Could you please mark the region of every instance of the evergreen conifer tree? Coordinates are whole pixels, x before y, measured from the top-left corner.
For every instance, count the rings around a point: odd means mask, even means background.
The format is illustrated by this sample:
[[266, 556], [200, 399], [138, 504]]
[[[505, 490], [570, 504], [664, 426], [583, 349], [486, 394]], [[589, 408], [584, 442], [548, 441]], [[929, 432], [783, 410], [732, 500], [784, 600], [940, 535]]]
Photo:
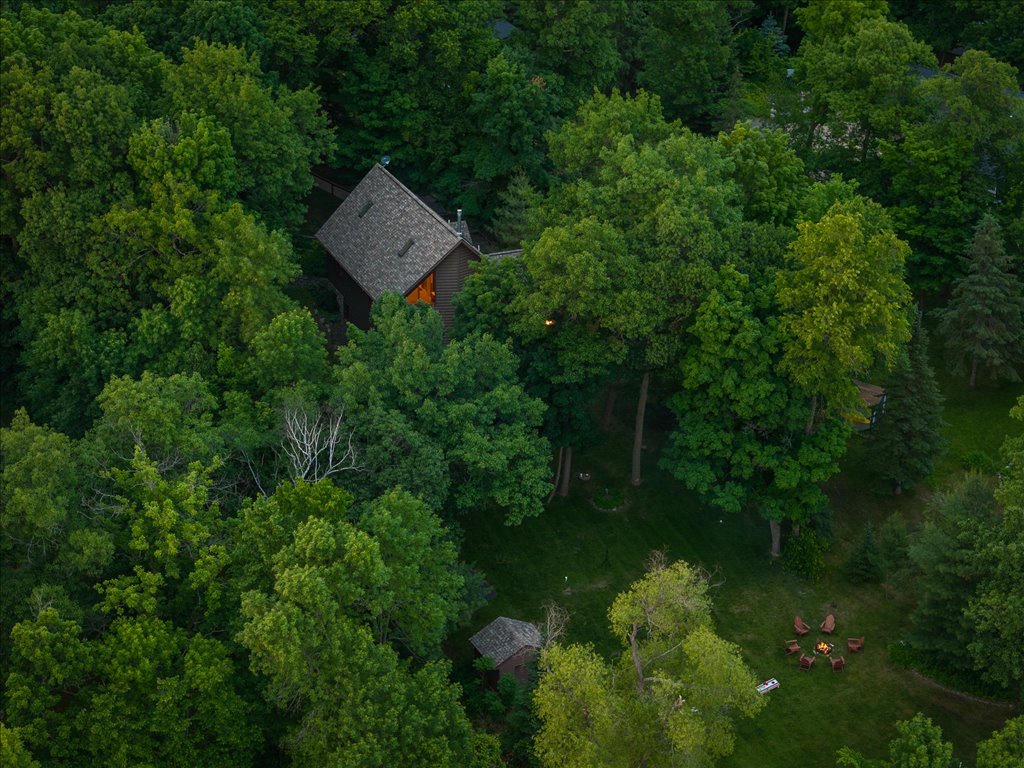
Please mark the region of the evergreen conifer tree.
[[499, 204], [495, 212], [492, 233], [500, 246], [504, 248], [520, 248], [523, 241], [537, 236], [539, 233], [531, 217], [531, 212], [542, 200], [540, 193], [534, 188], [525, 174], [519, 172], [511, 180], [507, 189], [498, 195]]
[[906, 358], [897, 369], [889, 386], [885, 412], [879, 419], [872, 432], [877, 471], [881, 477], [893, 483], [894, 493], [899, 494], [905, 486], [926, 477], [931, 473], [935, 460], [944, 448], [944, 441], [941, 434], [943, 401], [928, 356], [928, 334], [919, 319], [916, 325]]
[[870, 521], [865, 524], [863, 539], [853, 552], [846, 564], [845, 570], [849, 578], [858, 583], [875, 583], [881, 580], [882, 574], [879, 551], [875, 541], [873, 526]]
[[1004, 251], [1000, 227], [993, 215], [986, 215], [977, 227], [967, 255], [968, 274], [955, 286], [949, 307], [938, 311], [941, 332], [950, 355], [951, 368], [958, 374], [970, 371], [970, 387], [975, 385], [979, 368], [987, 369], [993, 380], [1021, 381], [1014, 365], [1024, 360], [1024, 289], [1019, 278], [1011, 272], [1011, 261]]

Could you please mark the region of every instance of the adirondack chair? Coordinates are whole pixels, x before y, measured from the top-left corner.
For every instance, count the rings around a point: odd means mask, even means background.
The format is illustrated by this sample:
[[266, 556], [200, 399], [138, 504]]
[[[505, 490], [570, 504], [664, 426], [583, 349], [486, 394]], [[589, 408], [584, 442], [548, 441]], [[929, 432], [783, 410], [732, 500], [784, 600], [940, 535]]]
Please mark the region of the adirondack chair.
[[802, 652], [798, 640], [795, 639], [786, 641], [787, 645], [785, 650], [787, 655], [791, 655], [795, 653]]
[[794, 621], [794, 630], [798, 636], [803, 636], [809, 633], [811, 628], [803, 620], [798, 614]]
[[859, 638], [848, 638], [847, 642], [848, 648], [851, 652], [859, 652], [862, 650], [865, 638], [861, 637]]
[[826, 634], [830, 634], [834, 633], [836, 627], [836, 623], [834, 615], [829, 613], [819, 627], [821, 631]]
[[831, 659], [831, 666], [833, 671], [843, 671], [845, 667], [845, 656], [838, 656], [840, 657]]
[[799, 662], [800, 669], [804, 671], [809, 671], [815, 662], [815, 658], [812, 656], [808, 656], [801, 654]]

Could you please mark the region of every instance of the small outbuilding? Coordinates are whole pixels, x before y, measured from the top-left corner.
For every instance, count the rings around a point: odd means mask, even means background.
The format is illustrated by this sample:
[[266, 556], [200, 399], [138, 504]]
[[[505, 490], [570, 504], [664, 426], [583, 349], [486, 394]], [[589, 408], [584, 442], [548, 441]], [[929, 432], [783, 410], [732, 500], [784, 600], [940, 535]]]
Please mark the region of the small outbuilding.
[[528, 675], [528, 665], [535, 657], [542, 644], [541, 635], [537, 627], [530, 623], [505, 617], [499, 617], [470, 638], [470, 642], [479, 654], [491, 658], [499, 675], [514, 674], [518, 680], [525, 680]]

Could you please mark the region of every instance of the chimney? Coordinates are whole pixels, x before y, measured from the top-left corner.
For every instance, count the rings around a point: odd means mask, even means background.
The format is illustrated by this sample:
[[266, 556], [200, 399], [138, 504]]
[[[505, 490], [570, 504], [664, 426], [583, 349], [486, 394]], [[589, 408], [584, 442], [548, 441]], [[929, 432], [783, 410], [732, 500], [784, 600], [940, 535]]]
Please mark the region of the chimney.
[[458, 207], [457, 212], [456, 232], [461, 238], [463, 234], [462, 217], [462, 209]]

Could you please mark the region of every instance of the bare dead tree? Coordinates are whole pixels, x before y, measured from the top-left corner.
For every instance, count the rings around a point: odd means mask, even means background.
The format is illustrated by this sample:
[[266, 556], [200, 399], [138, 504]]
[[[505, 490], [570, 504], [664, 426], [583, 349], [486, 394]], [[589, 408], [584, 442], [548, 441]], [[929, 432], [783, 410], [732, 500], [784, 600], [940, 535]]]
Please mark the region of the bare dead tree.
[[552, 601], [544, 605], [545, 615], [540, 630], [542, 638], [543, 647], [546, 648], [555, 643], [564, 635], [569, 621], [569, 613], [563, 608]]
[[360, 471], [364, 468], [358, 464], [353, 440], [354, 430], [344, 431], [343, 426], [344, 408], [333, 411], [321, 408], [312, 413], [301, 406], [288, 406], [283, 413], [283, 439], [282, 449], [289, 462], [290, 475], [293, 482], [303, 481], [315, 482], [344, 471]]

